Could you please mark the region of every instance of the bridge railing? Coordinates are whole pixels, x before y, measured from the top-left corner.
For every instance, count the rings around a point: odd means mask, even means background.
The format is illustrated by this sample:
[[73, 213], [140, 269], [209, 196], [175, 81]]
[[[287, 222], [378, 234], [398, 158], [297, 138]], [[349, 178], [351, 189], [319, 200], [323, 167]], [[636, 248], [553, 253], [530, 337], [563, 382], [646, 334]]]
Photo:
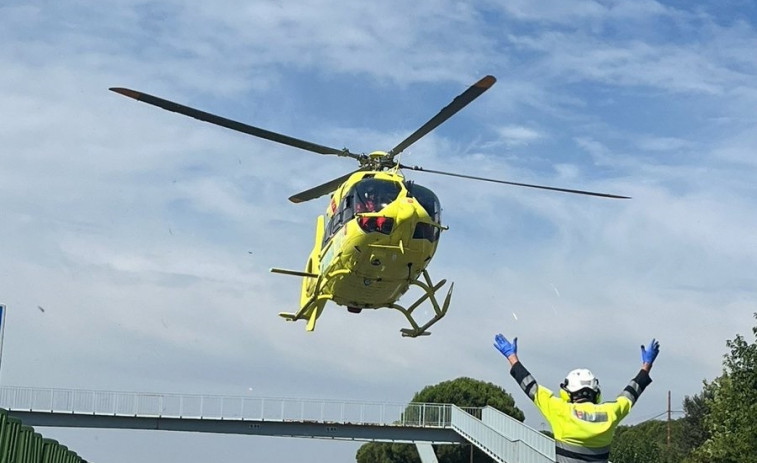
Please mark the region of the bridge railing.
[[[11, 410], [122, 416], [275, 421], [287, 421], [431, 427], [449, 427], [451, 418], [450, 404], [368, 402], [286, 398], [264, 398], [260, 397], [121, 392], [43, 388], [11, 387], [0, 387], [0, 407]], [[481, 408], [465, 409], [474, 416], [481, 417]]]

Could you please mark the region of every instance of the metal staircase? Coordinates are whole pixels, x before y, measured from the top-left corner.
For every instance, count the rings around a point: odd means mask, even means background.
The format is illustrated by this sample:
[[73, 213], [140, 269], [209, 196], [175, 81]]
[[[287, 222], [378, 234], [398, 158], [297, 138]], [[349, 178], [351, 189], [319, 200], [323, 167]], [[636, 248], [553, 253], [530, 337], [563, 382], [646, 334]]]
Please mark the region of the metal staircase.
[[483, 408], [479, 419], [457, 407], [452, 406], [450, 426], [460, 435], [498, 462], [507, 463], [555, 463], [555, 452], [554, 441], [550, 438], [503, 413], [491, 407]]

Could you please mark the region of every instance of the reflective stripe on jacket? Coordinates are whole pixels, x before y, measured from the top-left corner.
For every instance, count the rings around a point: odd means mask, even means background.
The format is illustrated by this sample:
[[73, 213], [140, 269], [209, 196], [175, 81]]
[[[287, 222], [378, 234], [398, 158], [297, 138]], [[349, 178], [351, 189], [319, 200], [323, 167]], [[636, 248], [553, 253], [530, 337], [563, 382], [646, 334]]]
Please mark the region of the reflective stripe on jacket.
[[551, 426], [555, 438], [557, 463], [596, 462], [608, 462], [610, 446], [616, 427], [629, 412], [641, 393], [652, 381], [647, 372], [643, 369], [629, 383], [614, 401], [597, 404], [585, 402], [581, 403], [570, 403], [555, 395], [552, 391], [538, 384], [534, 378], [520, 362], [512, 366], [510, 372], [523, 390], [534, 402]]

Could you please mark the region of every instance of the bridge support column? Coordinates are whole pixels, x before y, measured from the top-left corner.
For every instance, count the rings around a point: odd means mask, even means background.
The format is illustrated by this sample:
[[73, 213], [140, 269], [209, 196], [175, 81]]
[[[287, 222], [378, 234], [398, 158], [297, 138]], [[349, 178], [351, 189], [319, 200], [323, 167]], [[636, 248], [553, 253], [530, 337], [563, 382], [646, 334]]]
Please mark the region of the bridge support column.
[[439, 463], [431, 444], [426, 442], [416, 442], [416, 446], [422, 463]]

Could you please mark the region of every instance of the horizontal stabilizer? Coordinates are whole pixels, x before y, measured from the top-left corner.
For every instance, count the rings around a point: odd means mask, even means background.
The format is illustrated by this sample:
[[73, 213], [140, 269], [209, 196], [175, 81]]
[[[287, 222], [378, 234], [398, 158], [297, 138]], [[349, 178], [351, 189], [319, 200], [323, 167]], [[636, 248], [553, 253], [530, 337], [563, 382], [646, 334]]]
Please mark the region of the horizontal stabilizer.
[[273, 273], [276, 273], [295, 276], [315, 278], [319, 278], [319, 275], [314, 273], [283, 269], [276, 268], [272, 268], [269, 270]]
[[297, 320], [297, 315], [292, 313], [284, 312], [280, 312], [278, 315], [288, 321], [293, 321]]

